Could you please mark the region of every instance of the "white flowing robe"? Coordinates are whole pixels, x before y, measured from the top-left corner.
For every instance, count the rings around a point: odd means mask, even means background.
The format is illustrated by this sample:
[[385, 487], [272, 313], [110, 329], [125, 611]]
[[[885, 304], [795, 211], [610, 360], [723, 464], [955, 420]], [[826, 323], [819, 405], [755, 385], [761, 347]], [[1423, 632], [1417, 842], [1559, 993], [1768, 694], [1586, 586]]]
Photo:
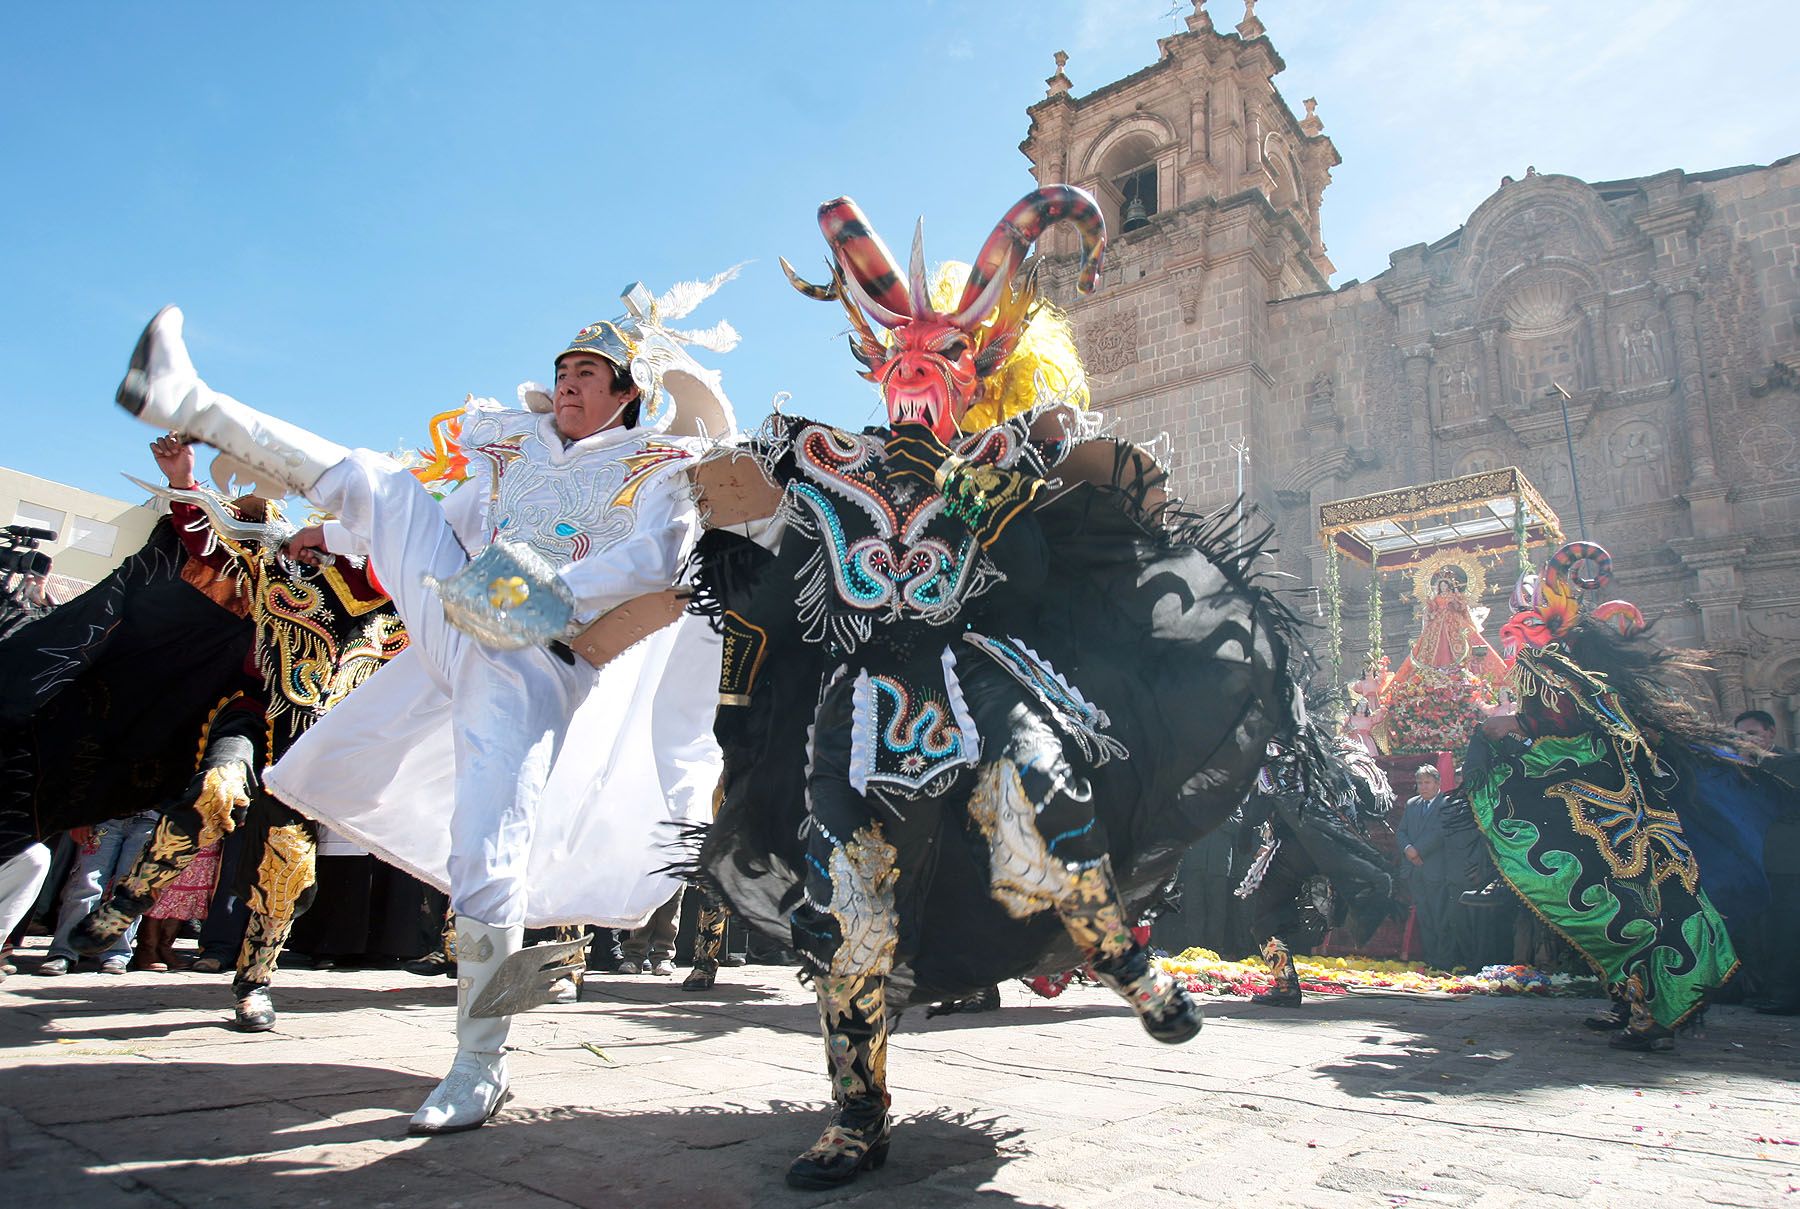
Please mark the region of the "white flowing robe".
[[713, 734], [720, 642], [700, 618], [685, 617], [630, 648], [602, 669], [560, 664], [548, 651], [496, 652], [447, 625], [436, 596], [417, 582], [426, 573], [443, 578], [496, 535], [526, 541], [553, 560], [585, 619], [673, 581], [695, 536], [690, 447], [641, 429], [612, 429], [564, 447], [548, 415], [473, 406], [461, 439], [474, 473], [440, 505], [382, 455], [359, 451], [328, 473], [310, 494], [342, 518], [326, 532], [333, 551], [367, 554], [407, 623], [412, 644], [311, 729], [264, 777], [274, 795], [384, 859], [452, 893], [453, 905], [491, 924], [638, 926], [677, 889], [661, 868], [673, 860], [681, 825], [708, 821], [722, 762]]

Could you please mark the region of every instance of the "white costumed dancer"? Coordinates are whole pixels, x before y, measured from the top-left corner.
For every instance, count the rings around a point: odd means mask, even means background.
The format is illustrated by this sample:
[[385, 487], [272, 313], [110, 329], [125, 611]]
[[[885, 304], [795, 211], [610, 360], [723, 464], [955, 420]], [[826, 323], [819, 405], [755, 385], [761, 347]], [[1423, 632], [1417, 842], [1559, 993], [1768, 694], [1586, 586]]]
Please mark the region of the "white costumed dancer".
[[726, 323], [699, 334], [672, 331], [660, 322], [686, 313], [730, 275], [703, 285], [685, 284], [656, 301], [638, 284], [625, 293], [627, 316], [585, 327], [557, 357], [554, 391], [521, 387], [526, 410], [472, 401], [460, 433], [471, 476], [440, 504], [409, 471], [384, 454], [343, 448], [210, 389], [198, 376], [182, 342], [180, 310], [165, 307], [144, 330], [117, 401], [144, 421], [213, 445], [260, 476], [280, 481], [338, 519], [297, 535], [293, 547], [367, 555], [406, 624], [411, 645], [293, 746], [263, 779], [276, 797], [449, 892], [457, 919], [458, 1053], [450, 1072], [411, 1121], [410, 1132], [436, 1134], [481, 1126], [507, 1098], [506, 1013], [532, 1002], [513, 992], [530, 955], [502, 968], [530, 925], [588, 922], [627, 927], [642, 923], [675, 889], [663, 868], [676, 824], [707, 820], [721, 762], [712, 734], [719, 642], [700, 619], [681, 616], [686, 590], [674, 585], [698, 527], [689, 473], [708, 440], [731, 436], [733, 417], [715, 374], [697, 365], [682, 347], [691, 340], [724, 351], [737, 339]]

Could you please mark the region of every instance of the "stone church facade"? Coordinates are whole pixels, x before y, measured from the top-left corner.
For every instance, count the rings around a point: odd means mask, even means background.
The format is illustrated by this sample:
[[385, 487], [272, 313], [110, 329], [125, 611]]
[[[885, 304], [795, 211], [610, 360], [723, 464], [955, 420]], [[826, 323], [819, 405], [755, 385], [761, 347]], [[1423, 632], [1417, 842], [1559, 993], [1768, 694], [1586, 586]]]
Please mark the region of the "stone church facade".
[[[1320, 204], [1339, 156], [1308, 98], [1298, 118], [1272, 82], [1284, 67], [1250, 1], [1234, 32], [1220, 32], [1199, 0], [1183, 33], [1162, 39], [1152, 66], [1077, 98], [1059, 60], [1021, 146], [1040, 182], [1068, 180], [1099, 196], [1113, 234], [1099, 290], [1074, 295], [1075, 234], [1053, 229], [1044, 248], [1047, 290], [1073, 317], [1099, 406], [1136, 440], [1168, 434], [1177, 492], [1197, 504], [1226, 505], [1242, 491], [1278, 536], [1280, 568], [1313, 585], [1324, 578], [1317, 509], [1331, 500], [1508, 465], [1521, 467], [1576, 536], [1577, 510], [1558, 387], [1565, 391], [1587, 535], [1614, 553], [1617, 593], [1639, 602], [1666, 642], [1711, 650], [1717, 709], [1768, 708], [1792, 742], [1800, 714], [1800, 155], [1770, 165], [1597, 182], [1534, 172], [1506, 180], [1453, 234], [1398, 250], [1377, 278], [1330, 288]], [[1344, 582], [1346, 668], [1357, 666], [1366, 643], [1366, 572], [1348, 567]], [[1384, 647], [1397, 652], [1411, 637], [1404, 576], [1386, 576]]]

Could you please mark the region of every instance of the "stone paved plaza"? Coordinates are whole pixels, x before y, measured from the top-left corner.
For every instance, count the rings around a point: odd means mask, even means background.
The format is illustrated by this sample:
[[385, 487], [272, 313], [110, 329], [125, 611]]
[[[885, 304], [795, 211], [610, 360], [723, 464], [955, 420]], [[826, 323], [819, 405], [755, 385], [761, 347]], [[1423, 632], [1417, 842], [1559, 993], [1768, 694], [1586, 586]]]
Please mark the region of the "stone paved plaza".
[[226, 1027], [229, 991], [224, 976], [82, 973], [50, 981], [21, 973], [0, 984], [0, 1162], [7, 1206], [357, 1206], [883, 1206], [1459, 1205], [1800, 1205], [1800, 1027], [1733, 1007], [1715, 1009], [1706, 1034], [1674, 1056], [1619, 1056], [1579, 1025], [1593, 1001], [1336, 997], [1290, 1012], [1210, 1000], [1206, 1030], [1185, 1048], [1157, 1046], [1106, 993], [1080, 986], [1051, 1002], [1009, 985], [1000, 1013], [930, 1020], [909, 1012], [890, 1059], [898, 1124], [888, 1166], [836, 1193], [791, 1193], [780, 1180], [786, 1162], [815, 1138], [825, 1108], [813, 1005], [788, 969], [728, 969], [715, 992], [692, 996], [660, 978], [593, 976], [580, 1003], [535, 1011], [513, 1029], [515, 1098], [496, 1122], [471, 1135], [409, 1140], [404, 1122], [450, 1061], [453, 985], [392, 971], [283, 972], [276, 993], [284, 1013], [276, 1033], [244, 1037]]

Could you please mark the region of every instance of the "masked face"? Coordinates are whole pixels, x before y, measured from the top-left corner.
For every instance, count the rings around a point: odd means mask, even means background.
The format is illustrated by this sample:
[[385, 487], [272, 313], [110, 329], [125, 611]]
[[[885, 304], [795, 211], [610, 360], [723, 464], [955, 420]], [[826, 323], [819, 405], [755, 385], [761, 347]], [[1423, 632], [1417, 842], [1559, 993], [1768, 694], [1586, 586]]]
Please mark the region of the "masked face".
[[881, 386], [891, 425], [914, 423], [926, 424], [941, 440], [947, 441], [957, 432], [957, 423], [976, 393], [978, 379], [970, 339], [961, 329], [941, 320], [918, 320], [896, 328], [889, 358], [874, 369], [873, 377]]
[[1525, 611], [1516, 614], [1501, 628], [1500, 636], [1503, 657], [1509, 664], [1523, 648], [1541, 649], [1550, 643], [1555, 636], [1543, 616], [1533, 611]]

